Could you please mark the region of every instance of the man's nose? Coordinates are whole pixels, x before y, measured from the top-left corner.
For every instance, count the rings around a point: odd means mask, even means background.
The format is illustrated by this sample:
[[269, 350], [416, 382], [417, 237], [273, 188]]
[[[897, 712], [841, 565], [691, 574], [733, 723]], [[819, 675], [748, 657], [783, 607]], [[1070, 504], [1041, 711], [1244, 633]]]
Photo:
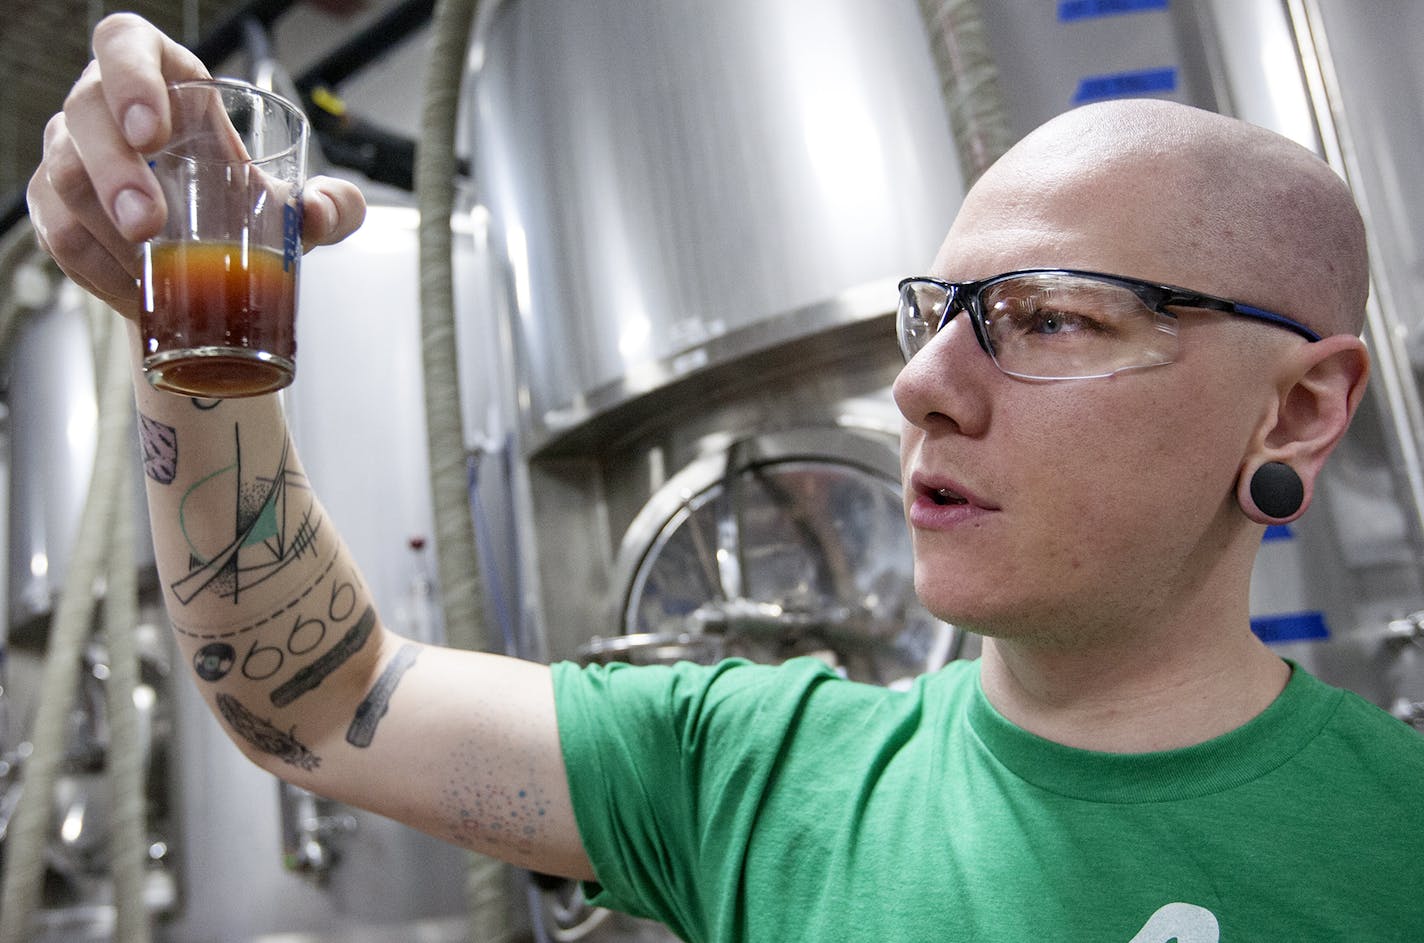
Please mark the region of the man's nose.
[[967, 310], [961, 309], [950, 311], [950, 315], [918, 356], [950, 357], [957, 368], [962, 366], [961, 358], [992, 360], [980, 342], [971, 316]]
[[938, 331], [932, 340], [903, 367], [894, 384], [892, 392], [898, 408], [908, 422], [927, 431], [946, 422], [968, 435], [983, 428], [987, 420], [989, 396], [986, 385], [1000, 378], [1000, 371], [980, 345], [969, 315], [961, 311]]

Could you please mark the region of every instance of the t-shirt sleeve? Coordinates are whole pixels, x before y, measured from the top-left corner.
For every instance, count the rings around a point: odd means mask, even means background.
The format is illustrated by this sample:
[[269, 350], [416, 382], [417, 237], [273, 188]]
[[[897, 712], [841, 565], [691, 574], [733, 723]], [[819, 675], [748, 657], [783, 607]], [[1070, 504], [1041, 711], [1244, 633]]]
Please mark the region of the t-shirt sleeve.
[[587, 889], [594, 904], [661, 921], [687, 940], [702, 939], [711, 925], [734, 919], [741, 865], [760, 803], [799, 708], [819, 681], [837, 677], [822, 664], [806, 658], [777, 668], [732, 660], [712, 667], [683, 663], [671, 666], [553, 666], [558, 722], [576, 821], [598, 882]]

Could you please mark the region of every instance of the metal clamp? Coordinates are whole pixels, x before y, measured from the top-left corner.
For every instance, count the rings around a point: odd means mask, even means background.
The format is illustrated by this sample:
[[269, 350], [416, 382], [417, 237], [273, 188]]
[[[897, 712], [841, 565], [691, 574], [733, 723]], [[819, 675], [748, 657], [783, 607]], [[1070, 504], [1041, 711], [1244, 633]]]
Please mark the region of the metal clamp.
[[1424, 702], [1413, 702], [1406, 698], [1400, 698], [1394, 702], [1390, 710], [1392, 715], [1424, 734]]
[[1410, 644], [1424, 646], [1424, 610], [1420, 610], [1398, 619], [1391, 620], [1387, 623], [1385, 631], [1386, 641], [1393, 646], [1400, 648]]
[[358, 823], [354, 815], [340, 811], [343, 806], [289, 783], [278, 781], [283, 844], [282, 862], [287, 870], [301, 874], [318, 883], [324, 880], [338, 858], [338, 851], [331, 839], [356, 831]]

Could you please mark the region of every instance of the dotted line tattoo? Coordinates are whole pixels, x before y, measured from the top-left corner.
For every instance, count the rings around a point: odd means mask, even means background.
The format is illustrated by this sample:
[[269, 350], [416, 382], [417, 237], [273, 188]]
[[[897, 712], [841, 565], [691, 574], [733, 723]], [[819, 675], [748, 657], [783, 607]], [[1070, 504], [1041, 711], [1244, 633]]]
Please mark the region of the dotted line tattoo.
[[332, 556], [313, 583], [298, 596], [270, 614], [254, 622], [236, 629], [213, 633], [204, 633], [183, 626], [175, 621], [173, 627], [177, 633], [190, 638], [202, 640], [217, 640], [230, 639], [266, 625], [285, 616], [310, 595], [312, 591], [319, 587], [337, 561], [338, 552], [334, 550]]
[[543, 789], [532, 782], [515, 790], [488, 783], [483, 752], [466, 743], [451, 756], [454, 775], [442, 795], [441, 806], [447, 823], [445, 837], [453, 843], [467, 847], [484, 844], [527, 853], [547, 830], [548, 801]]

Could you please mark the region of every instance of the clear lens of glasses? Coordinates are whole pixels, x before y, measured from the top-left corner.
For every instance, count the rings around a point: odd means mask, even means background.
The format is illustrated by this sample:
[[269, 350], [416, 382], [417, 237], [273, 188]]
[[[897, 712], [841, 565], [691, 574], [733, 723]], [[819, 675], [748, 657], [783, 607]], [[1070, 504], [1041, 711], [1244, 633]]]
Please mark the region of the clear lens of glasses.
[[[1127, 369], [1172, 363], [1177, 351], [1176, 319], [1153, 311], [1132, 290], [1109, 281], [1060, 273], [1033, 273], [992, 280], [980, 288], [978, 302], [990, 354], [1003, 373], [1034, 379], [1102, 378]], [[930, 342], [943, 325], [948, 299], [945, 288], [929, 280], [911, 280], [902, 287], [897, 322], [901, 349], [907, 361]], [[962, 296], [956, 300], [959, 310], [972, 301]]]

